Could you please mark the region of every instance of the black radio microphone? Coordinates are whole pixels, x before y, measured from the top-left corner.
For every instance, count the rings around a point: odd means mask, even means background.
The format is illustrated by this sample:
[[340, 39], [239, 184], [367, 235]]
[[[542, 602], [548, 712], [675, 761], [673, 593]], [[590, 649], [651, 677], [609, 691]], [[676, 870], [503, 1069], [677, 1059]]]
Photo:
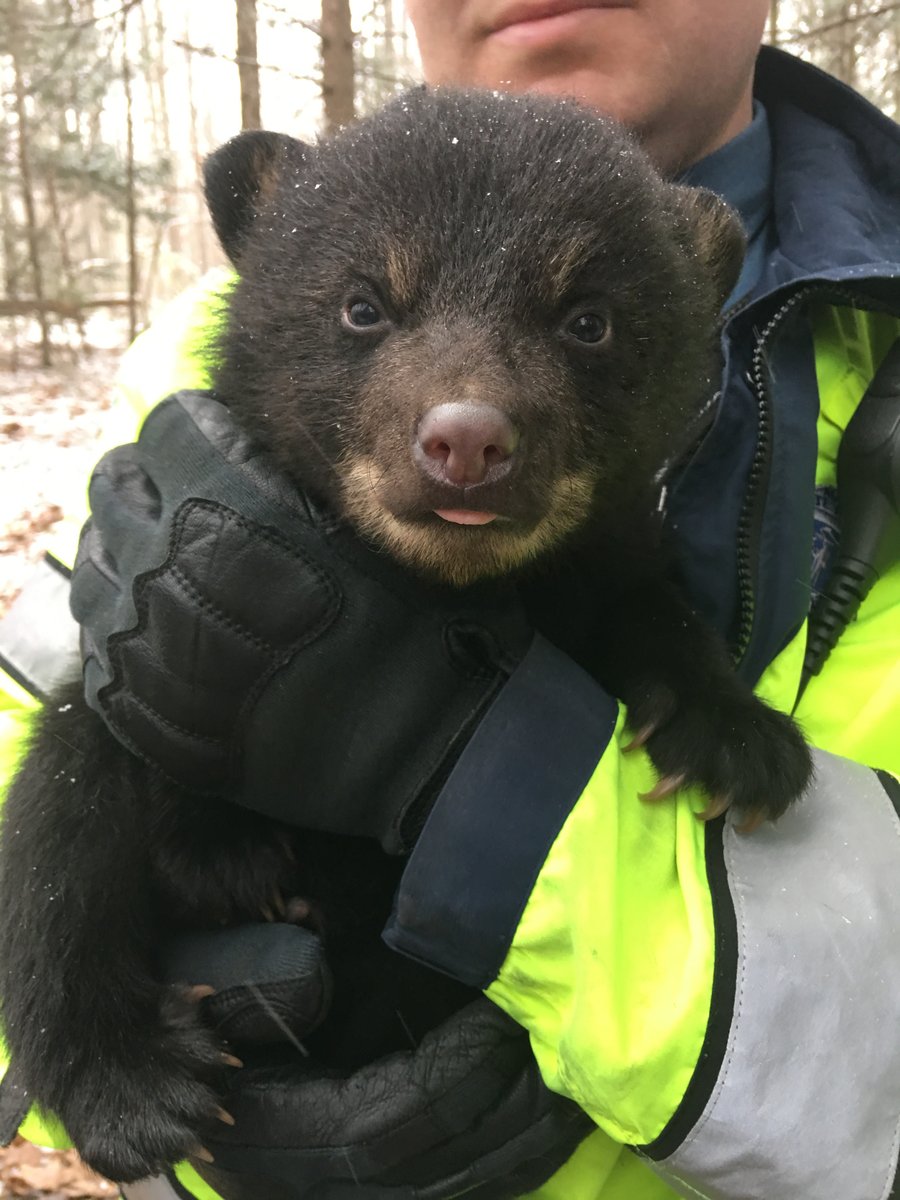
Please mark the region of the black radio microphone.
[[871, 588], [888, 567], [900, 559], [900, 340], [899, 336], [883, 361], [847, 427], [840, 444], [837, 462], [837, 501], [840, 532], [838, 554], [825, 587], [812, 608], [798, 702], [811, 678], [817, 675]]

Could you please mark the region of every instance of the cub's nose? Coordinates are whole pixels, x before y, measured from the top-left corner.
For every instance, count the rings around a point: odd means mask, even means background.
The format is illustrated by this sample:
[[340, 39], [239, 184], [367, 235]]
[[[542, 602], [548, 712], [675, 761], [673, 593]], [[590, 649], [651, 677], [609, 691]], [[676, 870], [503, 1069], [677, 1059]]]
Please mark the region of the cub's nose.
[[506, 415], [493, 405], [468, 402], [450, 402], [428, 409], [419, 422], [413, 453], [420, 468], [431, 477], [458, 487], [466, 487], [483, 483], [489, 476], [493, 482], [508, 472], [519, 441], [518, 431]]

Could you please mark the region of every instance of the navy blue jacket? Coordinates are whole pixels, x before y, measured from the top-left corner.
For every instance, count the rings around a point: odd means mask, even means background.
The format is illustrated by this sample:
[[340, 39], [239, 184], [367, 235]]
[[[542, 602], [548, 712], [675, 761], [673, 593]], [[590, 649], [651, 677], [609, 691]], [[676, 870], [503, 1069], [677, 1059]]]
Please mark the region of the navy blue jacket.
[[811, 66], [781, 52], [764, 47], [758, 63], [756, 93], [767, 109], [773, 138], [775, 250], [748, 302], [726, 321], [723, 339], [725, 362], [721, 399], [713, 425], [673, 490], [669, 512], [681, 546], [684, 579], [697, 608], [727, 637], [740, 654], [742, 674], [753, 683], [802, 623], [809, 606], [810, 543], [813, 525], [818, 400], [812, 344], [806, 317], [812, 302], [825, 301], [900, 311], [900, 128], [849, 88]]

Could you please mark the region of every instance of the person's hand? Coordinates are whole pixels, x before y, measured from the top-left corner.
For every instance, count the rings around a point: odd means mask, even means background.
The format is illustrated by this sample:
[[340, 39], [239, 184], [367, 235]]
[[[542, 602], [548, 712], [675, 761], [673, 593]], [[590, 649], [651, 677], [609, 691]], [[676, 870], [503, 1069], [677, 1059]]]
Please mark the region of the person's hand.
[[[548, 1091], [540, 1079], [525, 1031], [488, 1001], [478, 998], [424, 1037], [414, 1050], [391, 1054], [356, 1070], [337, 1070], [322, 1061], [311, 1035], [327, 1015], [333, 990], [322, 944], [310, 929], [276, 922], [178, 936], [164, 949], [163, 966], [170, 981], [212, 993], [202, 1000], [204, 1017], [248, 1064], [233, 1072], [222, 1115], [235, 1123], [216, 1124], [204, 1141], [214, 1160], [194, 1163], [226, 1200], [358, 1196], [363, 1186], [367, 1197], [434, 1200], [462, 1195], [482, 1200], [523, 1195], [541, 1184], [565, 1161], [594, 1124], [572, 1103]], [[261, 1047], [265, 1061], [272, 1062], [271, 1046], [280, 1042], [285, 1047], [285, 1066], [250, 1066]]]
[[364, 1195], [370, 1200], [446, 1200], [463, 1195], [470, 1200], [502, 1200], [527, 1194], [551, 1177], [595, 1126], [574, 1103], [550, 1092], [541, 1081], [526, 1032], [486, 999], [478, 999], [426, 1036], [414, 1050], [393, 1054], [354, 1072], [339, 1073], [311, 1060], [291, 1067], [235, 1071], [233, 1087], [222, 1102], [235, 1121], [233, 1126], [219, 1124], [207, 1146], [215, 1162], [197, 1161], [194, 1166], [226, 1200], [347, 1200]]
[[516, 675], [531, 688], [545, 661], [564, 657], [531, 632], [513, 588], [499, 583], [460, 590], [430, 585], [402, 570], [312, 504], [254, 452], [224, 406], [208, 393], [179, 393], [150, 414], [138, 442], [111, 452], [100, 463], [91, 481], [92, 517], [83, 534], [72, 582], [72, 608], [83, 629], [86, 696], [120, 740], [180, 784], [229, 798], [271, 816], [312, 829], [377, 837], [389, 852], [405, 852], [414, 843], [434, 796], [492, 701]]

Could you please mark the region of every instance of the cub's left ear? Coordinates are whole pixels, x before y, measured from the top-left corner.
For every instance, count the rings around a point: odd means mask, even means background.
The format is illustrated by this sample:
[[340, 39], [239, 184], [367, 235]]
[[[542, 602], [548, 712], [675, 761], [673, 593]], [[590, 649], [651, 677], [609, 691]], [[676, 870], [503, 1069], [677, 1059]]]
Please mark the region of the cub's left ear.
[[718, 294], [720, 307], [731, 293], [738, 280], [746, 251], [746, 239], [741, 221], [736, 212], [714, 193], [706, 189], [679, 185], [670, 185], [684, 245], [690, 254], [694, 255], [711, 276]]
[[215, 229], [224, 250], [234, 265], [238, 266], [247, 235], [257, 214], [274, 196], [280, 180], [290, 171], [296, 169], [312, 151], [303, 143], [286, 135], [264, 131], [247, 131], [231, 139], [207, 158], [204, 164], [204, 193]]

